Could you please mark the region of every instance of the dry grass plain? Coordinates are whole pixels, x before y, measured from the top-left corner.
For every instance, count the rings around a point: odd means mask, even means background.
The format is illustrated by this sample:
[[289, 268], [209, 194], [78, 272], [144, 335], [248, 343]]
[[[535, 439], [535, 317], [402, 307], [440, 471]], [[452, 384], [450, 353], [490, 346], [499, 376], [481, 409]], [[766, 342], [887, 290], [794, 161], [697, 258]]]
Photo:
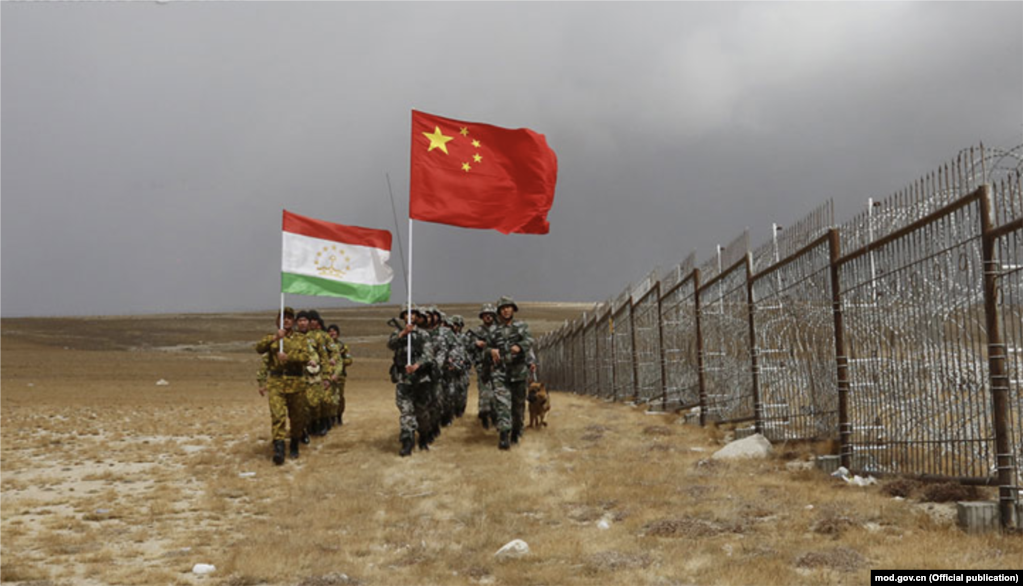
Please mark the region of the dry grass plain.
[[[259, 359], [250, 344], [273, 327], [271, 314], [187, 315], [77, 319], [6, 319], [2, 321], [0, 580], [5, 584], [64, 585], [149, 584], [236, 586], [277, 585], [510, 584], [867, 584], [871, 568], [991, 569], [1020, 567], [1023, 551], [1020, 535], [967, 536], [952, 525], [951, 505], [892, 498], [884, 485], [855, 488], [808, 467], [812, 446], [776, 446], [776, 457], [764, 461], [724, 464], [707, 458], [727, 440], [726, 430], [680, 425], [675, 414], [647, 414], [633, 407], [555, 391], [549, 428], [529, 432], [510, 452], [497, 451], [495, 433], [482, 430], [475, 420], [475, 388], [467, 416], [445, 430], [431, 451], [398, 458], [397, 415], [384, 343], [393, 306], [324, 311], [326, 320], [339, 323], [357, 358], [348, 380], [346, 425], [306, 447], [301, 458], [276, 468], [270, 461], [268, 408], [253, 382]], [[571, 304], [521, 304], [535, 334], [550, 330], [584, 309]], [[520, 559], [497, 559], [493, 553], [512, 539], [526, 540], [532, 552]], [[450, 313], [474, 316], [475, 305], [443, 306]], [[202, 577], [191, 573], [196, 563], [214, 564], [217, 570]]]

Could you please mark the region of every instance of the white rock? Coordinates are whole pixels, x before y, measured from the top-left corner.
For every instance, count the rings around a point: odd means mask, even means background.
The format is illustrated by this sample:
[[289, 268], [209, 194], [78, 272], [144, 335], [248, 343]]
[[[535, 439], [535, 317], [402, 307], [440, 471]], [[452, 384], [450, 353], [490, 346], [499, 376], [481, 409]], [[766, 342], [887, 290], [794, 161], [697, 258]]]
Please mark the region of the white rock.
[[161, 379], [155, 383], [158, 386], [168, 386], [170, 383], [164, 379]]
[[857, 475], [855, 475], [850, 479], [846, 477], [846, 481], [853, 485], [863, 487], [875, 484], [877, 484], [877, 480], [873, 477], [869, 476], [865, 478]]
[[214, 565], [198, 563], [193, 566], [192, 571], [195, 574], [199, 575], [203, 575], [211, 573], [215, 571], [216, 569]]
[[849, 471], [844, 466], [840, 466], [838, 469], [831, 473], [832, 477], [847, 479], [849, 475]]
[[249, 478], [257, 476], [255, 472], [241, 472], [240, 474], [239, 472], [239, 477], [245, 478]]
[[602, 530], [606, 530], [610, 529], [611, 523], [611, 519], [607, 516], [602, 517], [597, 523], [597, 527]]
[[723, 448], [714, 453], [710, 458], [719, 460], [723, 459], [728, 460], [753, 458], [760, 459], [766, 458], [771, 452], [771, 443], [761, 434], [755, 434], [745, 438], [729, 443]]
[[529, 546], [524, 540], [517, 539], [508, 543], [498, 550], [495, 554], [496, 557], [520, 557], [529, 553]]

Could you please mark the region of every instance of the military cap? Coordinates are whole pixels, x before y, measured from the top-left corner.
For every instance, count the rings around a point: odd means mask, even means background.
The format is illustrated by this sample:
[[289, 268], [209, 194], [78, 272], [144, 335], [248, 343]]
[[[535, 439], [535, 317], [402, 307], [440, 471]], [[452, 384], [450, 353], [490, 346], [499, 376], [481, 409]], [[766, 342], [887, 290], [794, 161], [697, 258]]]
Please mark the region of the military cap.
[[[409, 305], [402, 305], [399, 317], [405, 317], [409, 310]], [[421, 309], [413, 304], [411, 306], [411, 310], [413, 314], [417, 314], [422, 315], [423, 313]]]
[[[293, 320], [295, 317], [295, 310], [291, 307], [286, 305], [283, 309], [283, 313], [284, 317], [291, 317]], [[280, 317], [280, 313], [279, 311], [278, 317]]]
[[481, 319], [484, 314], [492, 314], [496, 315], [497, 311], [494, 305], [489, 303], [486, 303], [482, 305], [480, 312], [478, 314]]
[[515, 313], [519, 310], [516, 304], [512, 298], [508, 296], [502, 296], [497, 303], [497, 310], [499, 311], [505, 306], [513, 306]]

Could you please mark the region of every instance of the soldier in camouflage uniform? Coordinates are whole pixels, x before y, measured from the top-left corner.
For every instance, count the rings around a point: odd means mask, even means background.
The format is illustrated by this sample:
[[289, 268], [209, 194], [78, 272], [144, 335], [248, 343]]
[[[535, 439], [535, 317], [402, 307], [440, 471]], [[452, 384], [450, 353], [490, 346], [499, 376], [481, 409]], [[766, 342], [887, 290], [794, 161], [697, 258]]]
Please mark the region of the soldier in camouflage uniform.
[[[424, 316], [427, 320], [427, 331], [430, 337], [433, 349], [436, 368], [429, 404], [427, 408], [429, 415], [431, 432], [427, 440], [427, 445], [440, 435], [442, 427], [450, 424], [448, 413], [446, 396], [444, 390], [444, 375], [449, 353], [448, 340], [443, 334], [442, 313], [436, 306], [428, 306], [424, 311]], [[420, 448], [425, 449], [421, 441]]]
[[324, 322], [316, 310], [308, 310], [309, 320], [307, 335], [317, 351], [321, 370], [313, 385], [317, 407], [315, 413], [311, 413], [310, 431], [313, 435], [322, 436], [327, 434], [331, 426], [331, 416], [336, 410], [336, 404], [332, 403], [331, 378], [333, 367], [337, 361], [336, 357], [331, 353], [331, 344], [332, 340], [324, 328]]
[[[388, 341], [388, 348], [394, 352], [394, 360], [391, 370], [392, 382], [396, 382], [396, 402], [400, 415], [400, 430], [399, 439], [401, 443], [400, 456], [404, 457], [410, 455], [415, 444], [415, 433], [419, 432], [421, 448], [429, 442], [423, 438], [428, 436], [429, 430], [419, 426], [423, 422], [422, 411], [433, 385], [434, 358], [431, 337], [425, 330], [426, 318], [418, 309], [412, 308], [412, 322], [393, 332]], [[401, 320], [405, 321], [408, 312], [407, 308], [400, 313]], [[409, 339], [411, 339], [411, 362], [408, 358]]]
[[493, 398], [492, 363], [487, 348], [490, 332], [495, 327], [496, 309], [493, 305], [488, 303], [482, 306], [479, 314], [482, 324], [469, 332], [471, 356], [476, 369], [478, 389], [478, 416], [484, 429], [489, 429], [491, 423], [496, 424], [496, 416], [492, 408]]
[[305, 418], [306, 424], [301, 437], [301, 442], [308, 445], [311, 440], [311, 433], [313, 424], [312, 420], [318, 412], [321, 400], [320, 353], [313, 338], [309, 334], [309, 313], [303, 310], [296, 314], [295, 326], [296, 334], [306, 343], [311, 362], [306, 367], [304, 373], [304, 388], [306, 396], [306, 414]]
[[331, 378], [333, 382], [332, 387], [332, 404], [337, 406], [334, 416], [336, 423], [339, 427], [343, 425], [343, 416], [346, 406], [344, 393], [347, 375], [347, 367], [353, 363], [349, 348], [340, 338], [340, 330], [336, 324], [332, 324], [327, 330], [332, 340], [332, 347], [337, 356], [338, 363], [334, 365], [334, 373]]
[[529, 370], [526, 359], [534, 344], [527, 323], [513, 319], [518, 307], [510, 297], [502, 297], [497, 304], [498, 322], [496, 326], [490, 333], [488, 348], [494, 369], [493, 374], [495, 403], [497, 410], [497, 425], [500, 433], [499, 448], [505, 450], [510, 449], [510, 442], [518, 443], [524, 424], [527, 379]]
[[293, 329], [296, 312], [287, 306], [278, 318], [279, 330], [274, 334], [268, 334], [255, 345], [256, 352], [265, 355], [265, 386], [260, 389], [261, 394], [269, 393], [269, 404], [271, 416], [271, 428], [274, 452], [273, 460], [278, 466], [285, 461], [284, 441], [289, 435], [288, 425], [290, 421], [290, 451], [293, 459], [299, 456], [299, 441], [304, 428], [307, 408], [305, 374], [307, 366], [313, 364], [307, 341]]
[[457, 415], [457, 385], [461, 378], [462, 364], [462, 356], [459, 339], [455, 334], [447, 317], [443, 312], [439, 312], [439, 319], [436, 334], [443, 341], [444, 355], [444, 361], [437, 360], [442, 366], [442, 379], [441, 392], [443, 412], [442, 425], [449, 427]]
[[453, 382], [454, 410], [455, 418], [463, 417], [466, 407], [469, 381], [469, 374], [472, 364], [469, 354], [468, 335], [463, 333], [464, 325], [464, 319], [459, 315], [455, 315], [450, 318], [450, 328], [456, 341], [458, 368], [458, 375]]

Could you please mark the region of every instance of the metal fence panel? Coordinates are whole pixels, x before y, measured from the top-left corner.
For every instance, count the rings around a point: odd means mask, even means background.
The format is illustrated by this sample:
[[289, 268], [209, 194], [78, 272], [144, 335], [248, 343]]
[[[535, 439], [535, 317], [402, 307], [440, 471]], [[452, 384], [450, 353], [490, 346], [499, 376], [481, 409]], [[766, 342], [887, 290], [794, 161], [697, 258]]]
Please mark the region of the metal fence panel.
[[598, 358], [596, 366], [598, 383], [596, 396], [609, 399], [614, 397], [614, 359], [611, 326], [610, 322], [611, 312], [609, 306], [602, 314], [598, 314], [598, 318], [594, 328], [596, 340]]
[[740, 261], [723, 271], [719, 277], [703, 286], [698, 291], [704, 353], [704, 380], [706, 392], [706, 414], [709, 419], [720, 421], [745, 421], [754, 418], [754, 406], [749, 337], [749, 316], [746, 261]]
[[663, 398], [660, 338], [659, 287], [655, 284], [633, 307], [633, 317], [636, 365], [636, 399], [645, 404], [656, 402], [661, 403]]
[[971, 478], [990, 478], [994, 461], [994, 443], [986, 362], [981, 227], [979, 198], [971, 198], [916, 223], [839, 261], [848, 366], [851, 463], [856, 470]]
[[759, 394], [762, 406], [764, 435], [772, 441], [795, 439], [838, 439], [838, 394], [835, 361], [835, 331], [830, 274], [830, 246], [827, 238], [822, 238], [810, 247], [787, 259], [770, 271], [756, 276], [753, 283], [756, 348], [759, 358]]
[[689, 276], [678, 285], [667, 291], [662, 298], [662, 319], [664, 331], [664, 353], [666, 380], [667, 408], [690, 408], [699, 405], [699, 370], [696, 318], [696, 298], [695, 294], [696, 272], [691, 272]]
[[613, 400], [631, 400], [635, 394], [633, 361], [634, 361], [631, 320], [631, 303], [627, 302], [612, 315], [612, 326], [614, 349], [614, 387]]

